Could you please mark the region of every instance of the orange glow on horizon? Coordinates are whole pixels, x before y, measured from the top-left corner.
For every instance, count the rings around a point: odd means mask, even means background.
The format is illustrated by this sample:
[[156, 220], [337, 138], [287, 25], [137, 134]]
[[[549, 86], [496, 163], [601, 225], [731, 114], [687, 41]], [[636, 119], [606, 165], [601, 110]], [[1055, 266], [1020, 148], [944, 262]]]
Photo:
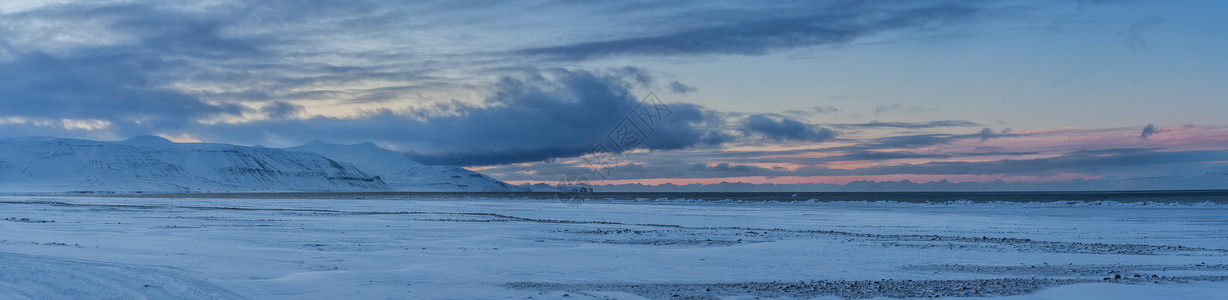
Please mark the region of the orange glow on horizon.
[[[793, 176], [771, 177], [760, 176], [738, 177], [708, 178], [664, 178], [642, 179], [593, 180], [589, 183], [597, 186], [606, 185], [638, 184], [651, 185], [672, 184], [676, 185], [699, 184], [739, 183], [764, 184], [838, 184], [842, 185], [857, 181], [901, 181], [906, 180], [916, 183], [923, 183], [938, 182], [945, 180], [955, 183], [968, 182], [986, 182], [1001, 180], [1008, 182], [1042, 182], [1061, 181], [1078, 179], [1091, 180], [1098, 179], [1111, 175], [1095, 175], [1072, 173], [1064, 173], [1051, 176], [1014, 176], [992, 175], [929, 175], [907, 174], [874, 175], [832, 176]], [[535, 184], [539, 183], [554, 184], [554, 182], [546, 182], [529, 180], [505, 181], [511, 184]]]
[[[647, 166], [669, 155], [686, 155], [687, 151], [695, 153], [695, 162], [711, 167], [724, 163], [734, 166], [748, 166], [779, 170], [783, 174], [805, 169], [849, 170], [853, 171], [892, 165], [921, 165], [931, 163], [981, 163], [1008, 160], [1019, 161], [1062, 157], [1073, 153], [1077, 156], [1096, 155], [1093, 151], [1119, 149], [1144, 149], [1148, 152], [1213, 151], [1228, 149], [1228, 127], [1210, 126], [1157, 127], [1157, 132], [1143, 139], [1140, 128], [1117, 128], [1087, 129], [1069, 128], [1013, 131], [1014, 136], [995, 137], [984, 139], [977, 137], [959, 138], [946, 144], [898, 151], [909, 154], [939, 155], [935, 157], [909, 157], [872, 160], [827, 160], [814, 158], [834, 157], [857, 152], [831, 150], [830, 144], [822, 143], [822, 147], [793, 145], [777, 147], [736, 147], [750, 156], [740, 156], [726, 149], [697, 149], [674, 152], [636, 152], [619, 159], [618, 166], [633, 164]], [[986, 182], [1000, 180], [1011, 182], [1046, 182], [1078, 179], [1093, 180], [1119, 174], [1073, 173], [1044, 176], [1026, 176], [995, 174], [948, 175], [904, 174], [831, 176], [758, 176], [703, 178], [684, 178], [702, 174], [676, 173], [681, 178], [656, 178], [622, 179], [598, 181], [589, 176], [595, 185], [639, 184], [651, 185], [670, 184], [716, 184], [724, 182], [762, 184], [846, 184], [856, 181], [910, 181], [918, 184], [945, 180], [952, 182]], [[513, 184], [536, 183], [553, 184], [547, 179], [506, 181]], [[870, 149], [880, 153], [890, 153], [898, 150]], [[1207, 164], [1222, 164], [1228, 161], [1207, 162]], [[1112, 156], [1113, 150], [1099, 155]], [[516, 176], [520, 178], [533, 178], [533, 176]], [[795, 162], [788, 158], [798, 158]]]

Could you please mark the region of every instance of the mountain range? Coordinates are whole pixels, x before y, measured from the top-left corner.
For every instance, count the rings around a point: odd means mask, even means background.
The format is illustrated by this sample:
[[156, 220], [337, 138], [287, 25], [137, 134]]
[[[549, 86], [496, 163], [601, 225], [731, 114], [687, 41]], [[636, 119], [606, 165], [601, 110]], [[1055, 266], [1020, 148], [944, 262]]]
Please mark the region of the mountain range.
[[[121, 141], [100, 141], [46, 137], [0, 138], [0, 192], [178, 192], [319, 191], [496, 192], [553, 191], [553, 187], [544, 184], [515, 186], [461, 167], [421, 164], [397, 152], [369, 143], [342, 145], [317, 141], [291, 148], [273, 148], [210, 143], [176, 143], [157, 136], [143, 136]], [[676, 185], [649, 185], [633, 184], [596, 186], [597, 191], [614, 192], [691, 192], [850, 191], [1074, 191], [1228, 189], [1228, 170], [1221, 167], [1203, 167], [1138, 176], [1113, 176], [1096, 179], [1044, 182], [965, 182], [857, 181], [846, 184], [764, 184], [732, 183]]]
[[59, 192], [82, 191], [137, 192], [227, 192], [260, 191], [521, 191], [527, 188], [513, 186], [476, 172], [453, 166], [433, 166], [420, 164], [394, 151], [380, 148], [374, 144], [338, 145], [316, 141], [302, 146], [284, 149], [209, 143], [176, 143], [157, 136], [143, 136], [121, 141], [100, 141], [46, 137], [0, 138], [0, 191], [17, 192]]
[[921, 183], [908, 180], [894, 181], [855, 181], [844, 184], [760, 184], [737, 182], [725, 182], [710, 184], [694, 184], [678, 185], [670, 184], [650, 185], [636, 184], [598, 185], [594, 189], [605, 192], [991, 192], [1018, 191], [1023, 192], [1046, 191], [1147, 191], [1170, 190], [1221, 190], [1228, 189], [1228, 169], [1210, 168], [1192, 168], [1176, 171], [1136, 176], [1112, 176], [1095, 179], [1076, 179], [1064, 181], [1052, 181], [1032, 182], [996, 180], [983, 182], [952, 182], [945, 180]]

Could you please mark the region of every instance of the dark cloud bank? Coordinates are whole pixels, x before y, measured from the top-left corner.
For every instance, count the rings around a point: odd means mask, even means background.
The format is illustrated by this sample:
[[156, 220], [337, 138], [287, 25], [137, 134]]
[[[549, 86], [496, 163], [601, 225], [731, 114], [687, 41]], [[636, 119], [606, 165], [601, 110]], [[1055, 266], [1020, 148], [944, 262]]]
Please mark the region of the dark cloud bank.
[[[852, 1], [814, 1], [806, 4], [770, 12], [758, 12], [748, 8], [747, 14], [730, 16], [731, 21], [706, 20], [702, 23], [673, 30], [666, 28], [654, 33], [625, 38], [525, 49], [518, 52], [523, 54], [543, 56], [561, 60], [583, 60], [615, 56], [672, 56], [714, 54], [741, 55], [760, 55], [775, 51], [803, 47], [830, 46], [847, 44], [859, 38], [893, 30], [912, 29], [975, 17], [981, 9], [966, 2], [910, 2], [897, 5], [881, 5], [877, 3]], [[769, 18], [745, 17], [762, 13]]]
[[[394, 147], [426, 163], [481, 165], [539, 161], [578, 156], [593, 148], [638, 101], [633, 92], [659, 86], [650, 72], [638, 68], [596, 69], [491, 63], [545, 55], [596, 57], [615, 53], [651, 55], [711, 54], [760, 54], [781, 49], [843, 43], [878, 32], [926, 25], [974, 13], [971, 8], [944, 4], [872, 5], [844, 2], [776, 8], [793, 16], [761, 14], [739, 16], [733, 24], [715, 15], [688, 19], [674, 26], [675, 32], [606, 42], [579, 41], [570, 45], [453, 57], [452, 63], [484, 72], [489, 81], [478, 80], [479, 86], [449, 83], [432, 75], [438, 68], [422, 58], [380, 53], [310, 53], [319, 40], [363, 36], [367, 30], [411, 30], [432, 25], [406, 22], [394, 15], [431, 12], [445, 15], [465, 9], [447, 5], [378, 5], [366, 2], [325, 1], [302, 7], [291, 2], [219, 3], [204, 10], [169, 3], [137, 2], [117, 5], [101, 4], [60, 5], [5, 15], [0, 28], [6, 59], [0, 61], [0, 102], [5, 108], [4, 115], [28, 118], [102, 120], [110, 125], [99, 132], [85, 133], [62, 127], [22, 128], [22, 124], [0, 125], [8, 131], [51, 135], [119, 138], [149, 134], [185, 134], [209, 141], [246, 144], [291, 143], [320, 139], [335, 142], [376, 142]], [[743, 120], [693, 104], [669, 102], [673, 115], [655, 127], [641, 149], [670, 150], [717, 145], [744, 139], [778, 142], [819, 142], [833, 139], [838, 132], [784, 116], [753, 115]], [[343, 97], [358, 102], [394, 98], [397, 93], [413, 93], [420, 85], [491, 91], [480, 103], [453, 102], [425, 107], [392, 104], [354, 118], [308, 117], [302, 106], [283, 99]], [[57, 32], [20, 32], [21, 24], [44, 20], [94, 23], [90, 29], [123, 34], [123, 42], [56, 47], [35, 42], [14, 43], [25, 36]], [[366, 80], [403, 80], [405, 86], [363, 90], [357, 96], [343, 91], [295, 92], [312, 87]], [[698, 89], [677, 80], [660, 83], [671, 92], [682, 95]], [[322, 63], [318, 56], [337, 56], [363, 62], [349, 65]], [[181, 81], [223, 88], [188, 90], [174, 88]], [[198, 121], [259, 116], [239, 123]], [[728, 7], [697, 7], [702, 12], [727, 11]], [[420, 62], [416, 64], [383, 63], [401, 59]], [[611, 43], [618, 47], [594, 47], [595, 43]]]
[[[591, 151], [596, 144], [606, 138], [623, 118], [634, 117], [633, 109], [642, 101], [630, 91], [636, 86], [653, 82], [638, 80], [643, 74], [633, 70], [588, 71], [560, 69], [546, 69], [519, 76], [504, 76], [495, 86], [493, 94], [479, 105], [455, 103], [423, 110], [400, 111], [382, 110], [354, 119], [325, 117], [301, 119], [273, 119], [240, 124], [218, 124], [197, 129], [205, 138], [257, 142], [273, 134], [280, 138], [298, 140], [327, 136], [341, 142], [359, 142], [375, 137], [404, 151], [413, 159], [430, 164], [488, 165], [539, 161], [579, 156]], [[835, 131], [792, 119], [754, 115], [745, 119], [740, 127], [726, 126], [726, 115], [697, 105], [682, 103], [665, 103], [671, 111], [670, 116], [653, 123], [651, 128], [641, 128], [648, 135], [639, 148], [649, 150], [674, 150], [717, 145], [735, 141], [735, 137], [785, 141], [821, 142], [836, 137]], [[445, 116], [432, 115], [437, 111], [452, 112]], [[358, 131], [362, 136], [342, 138]], [[273, 105], [270, 110], [288, 110]]]

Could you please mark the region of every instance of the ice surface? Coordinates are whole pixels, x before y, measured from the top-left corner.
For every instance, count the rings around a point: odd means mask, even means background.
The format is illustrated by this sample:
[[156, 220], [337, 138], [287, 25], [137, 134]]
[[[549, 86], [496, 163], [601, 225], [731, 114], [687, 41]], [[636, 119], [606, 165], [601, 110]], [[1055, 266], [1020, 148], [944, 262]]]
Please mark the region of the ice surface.
[[172, 298], [385, 299], [618, 299], [669, 298], [713, 299], [966, 296], [1029, 299], [1116, 299], [1121, 297], [1167, 299], [1209, 299], [1228, 294], [1228, 207], [1221, 205], [1030, 205], [950, 203], [756, 203], [589, 201], [575, 208], [548, 199], [187, 199], [6, 196], [0, 200], [0, 298], [166, 298]]

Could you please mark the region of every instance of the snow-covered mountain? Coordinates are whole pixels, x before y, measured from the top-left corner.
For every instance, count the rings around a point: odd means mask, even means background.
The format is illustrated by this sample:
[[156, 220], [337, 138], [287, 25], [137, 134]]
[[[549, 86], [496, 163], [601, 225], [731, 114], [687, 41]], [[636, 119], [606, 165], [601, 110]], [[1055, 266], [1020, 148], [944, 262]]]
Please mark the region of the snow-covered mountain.
[[45, 137], [0, 139], [0, 191], [105, 191], [128, 192], [135, 191], [168, 192], [244, 191], [386, 191], [390, 188], [376, 176], [365, 172], [351, 165], [335, 161], [314, 153], [221, 144], [193, 143], [174, 143], [163, 138], [149, 136], [114, 142], [109, 142]]
[[525, 187], [510, 185], [477, 172], [454, 166], [423, 165], [397, 152], [381, 148], [371, 143], [348, 145], [331, 144], [318, 141], [314, 141], [305, 145], [284, 149], [286, 150], [318, 153], [330, 159], [351, 164], [371, 174], [376, 174], [393, 190], [402, 191], [529, 191]]
[[482, 174], [454, 166], [431, 166], [418, 163], [397, 152], [380, 148], [374, 144], [338, 145], [316, 141], [302, 146], [283, 149], [203, 143], [175, 143], [160, 137], [147, 136], [112, 142], [45, 137], [11, 138], [0, 139], [0, 191], [25, 192], [101, 191], [124, 192], [320, 191], [527, 191], [522, 187], [510, 185]]

